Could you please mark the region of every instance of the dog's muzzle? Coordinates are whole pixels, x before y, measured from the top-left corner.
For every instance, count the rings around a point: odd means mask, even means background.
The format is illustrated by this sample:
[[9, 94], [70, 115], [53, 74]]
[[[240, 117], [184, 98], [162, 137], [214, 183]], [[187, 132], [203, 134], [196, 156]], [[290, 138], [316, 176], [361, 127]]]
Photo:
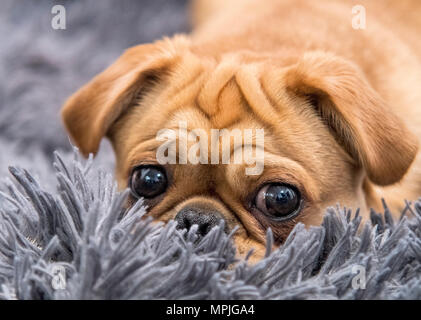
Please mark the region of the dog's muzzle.
[[[220, 224], [221, 220], [225, 221], [222, 214], [215, 210], [211, 210], [189, 205], [189, 206], [183, 208], [176, 214], [175, 219], [178, 229], [185, 229], [189, 230], [194, 224], [198, 226], [197, 234], [203, 237], [204, 236], [209, 233], [212, 228]], [[224, 231], [227, 232], [227, 227], [225, 223], [225, 227]]]

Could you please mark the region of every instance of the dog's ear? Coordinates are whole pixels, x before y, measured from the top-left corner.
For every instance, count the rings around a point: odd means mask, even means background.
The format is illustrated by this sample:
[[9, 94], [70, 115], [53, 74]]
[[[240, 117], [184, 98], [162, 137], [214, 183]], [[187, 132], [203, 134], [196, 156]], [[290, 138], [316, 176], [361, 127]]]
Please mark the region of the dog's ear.
[[62, 118], [71, 138], [85, 156], [97, 152], [101, 140], [106, 134], [110, 127], [135, 98], [139, 96], [147, 83], [152, 79], [159, 78], [167, 67], [171, 60], [169, 55], [164, 55], [157, 44], [146, 44], [130, 48], [110, 66], [70, 97], [66, 102], [62, 110]]
[[365, 169], [367, 175], [372, 182], [379, 185], [388, 185], [398, 182], [404, 175], [413, 161], [418, 151], [418, 139], [409, 131], [405, 125], [391, 110], [375, 90], [371, 87], [363, 74], [357, 66], [340, 58], [324, 53], [315, 52], [306, 55], [295, 65], [286, 72], [285, 78], [287, 90], [295, 95], [305, 96], [313, 105], [323, 120], [329, 127], [338, 141], [361, 167]]

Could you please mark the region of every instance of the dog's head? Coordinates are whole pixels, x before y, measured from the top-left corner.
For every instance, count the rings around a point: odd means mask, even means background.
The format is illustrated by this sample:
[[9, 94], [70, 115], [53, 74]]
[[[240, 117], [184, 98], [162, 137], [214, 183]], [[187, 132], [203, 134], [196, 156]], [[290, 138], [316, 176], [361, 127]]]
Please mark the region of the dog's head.
[[[111, 66], [72, 96], [65, 105], [62, 113], [65, 125], [73, 140], [84, 154], [96, 153], [101, 139], [106, 136], [111, 140], [116, 156], [116, 175], [120, 186], [132, 188], [133, 198], [144, 197], [152, 216], [164, 221], [174, 218], [183, 229], [196, 224], [203, 235], [222, 218], [228, 231], [239, 225], [235, 238], [240, 252], [245, 252], [252, 247], [263, 248], [265, 230], [270, 226], [277, 241], [282, 242], [299, 221], [307, 225], [320, 225], [325, 207], [339, 203], [346, 206], [366, 208], [370, 205], [370, 185], [388, 185], [398, 182], [409, 168], [417, 152], [417, 141], [398, 118], [392, 114], [380, 96], [370, 86], [359, 69], [351, 63], [326, 53], [310, 52], [301, 57], [255, 56], [246, 52], [214, 58], [199, 53], [184, 40], [176, 39], [138, 46], [128, 50]], [[232, 135], [227, 144], [219, 143], [223, 136], [236, 130], [240, 132], [252, 132], [251, 146], [263, 152], [264, 158], [256, 158], [256, 163], [232, 161], [238, 144]], [[193, 138], [181, 137], [180, 123], [185, 124], [188, 133], [198, 128]], [[157, 155], [168, 157], [176, 149], [175, 161], [162, 162]], [[262, 169], [256, 174], [247, 174], [246, 168], [257, 167], [259, 160]], [[264, 143], [258, 137], [259, 128], [264, 130]], [[217, 156], [205, 151], [219, 150]]]

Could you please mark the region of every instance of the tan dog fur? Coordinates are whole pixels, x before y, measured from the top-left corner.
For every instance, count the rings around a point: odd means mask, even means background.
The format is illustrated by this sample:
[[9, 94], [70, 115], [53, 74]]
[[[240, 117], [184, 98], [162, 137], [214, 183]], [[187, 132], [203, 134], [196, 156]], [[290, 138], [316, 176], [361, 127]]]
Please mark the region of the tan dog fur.
[[[175, 37], [129, 49], [111, 66], [66, 101], [62, 114], [64, 122], [73, 140], [84, 154], [95, 153], [103, 136], [109, 136], [116, 154], [116, 176], [121, 188], [125, 188], [132, 168], [140, 164], [156, 164], [156, 150], [160, 144], [155, 138], [161, 128], [176, 129], [180, 120], [187, 121], [189, 128], [215, 129], [222, 128], [265, 128], [265, 165], [263, 175], [246, 177], [243, 165], [166, 165], [170, 184], [165, 194], [147, 202], [151, 215], [162, 221], [171, 220], [184, 204], [200, 202], [217, 208], [225, 217], [230, 226], [240, 225], [235, 239], [241, 254], [254, 247], [262, 254], [266, 227], [271, 227], [278, 243], [282, 242], [297, 223], [301, 222], [308, 226], [321, 224], [325, 207], [338, 204], [360, 209], [366, 218], [370, 207], [381, 209], [381, 198], [385, 197], [393, 212], [403, 209], [405, 199], [412, 200], [421, 195], [421, 161], [418, 155], [418, 141], [421, 136], [421, 45], [419, 38], [421, 27], [421, 1], [378, 0], [359, 1], [367, 10], [367, 30], [354, 30], [351, 25], [353, 1], [247, 0], [198, 1], [193, 6], [195, 29], [191, 35]], [[249, 208], [250, 196], [265, 182], [285, 182], [295, 185], [302, 194], [305, 204], [299, 216], [287, 222], [276, 223]]]

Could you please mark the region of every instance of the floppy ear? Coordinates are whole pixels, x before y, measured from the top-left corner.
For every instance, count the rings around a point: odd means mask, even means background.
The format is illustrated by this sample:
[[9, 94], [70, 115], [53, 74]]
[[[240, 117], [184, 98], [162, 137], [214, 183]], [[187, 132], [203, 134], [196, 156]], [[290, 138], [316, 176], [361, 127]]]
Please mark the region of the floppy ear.
[[170, 56], [162, 54], [162, 50], [154, 44], [138, 45], [129, 49], [115, 62], [74, 94], [66, 101], [62, 110], [62, 118], [66, 128], [75, 144], [79, 147], [82, 153], [86, 156], [90, 153], [96, 153], [99, 147], [100, 141], [112, 124], [141, 92], [151, 78], [159, 77], [170, 61]]
[[289, 69], [286, 74], [286, 89], [295, 94], [307, 97], [322, 118], [329, 127], [337, 140], [365, 171], [372, 182], [379, 185], [388, 185], [398, 182], [404, 175], [413, 161], [418, 151], [418, 139], [408, 130], [403, 122], [395, 115], [378, 94], [369, 84], [358, 67], [349, 62], [325, 53], [314, 52], [304, 56], [298, 63]]

